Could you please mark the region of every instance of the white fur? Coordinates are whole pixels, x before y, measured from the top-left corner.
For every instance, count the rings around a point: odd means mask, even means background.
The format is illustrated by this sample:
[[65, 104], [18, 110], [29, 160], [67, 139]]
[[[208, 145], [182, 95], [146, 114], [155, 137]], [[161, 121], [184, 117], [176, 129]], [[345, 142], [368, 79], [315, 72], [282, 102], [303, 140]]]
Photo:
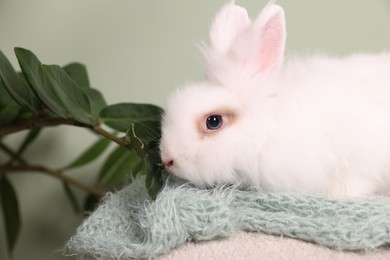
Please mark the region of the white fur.
[[[358, 54], [340, 59], [323, 56], [314, 56], [291, 59], [283, 63], [282, 58], [285, 38], [283, 9], [273, 4], [268, 4], [252, 23], [245, 24], [242, 9], [231, 2], [218, 13], [210, 32], [211, 44], [203, 50], [205, 58], [206, 80], [180, 88], [168, 101], [162, 127], [161, 154], [164, 163], [173, 159], [173, 164], [169, 169], [172, 173], [201, 185], [242, 182], [274, 191], [295, 191], [353, 196], [390, 192], [390, 53], [372, 55]], [[196, 122], [201, 116], [223, 109], [234, 110], [238, 119], [231, 125], [210, 136], [199, 135]], [[232, 14], [240, 25], [220, 22]], [[227, 35], [229, 47], [213, 42], [224, 37], [220, 35]], [[264, 67], [264, 56], [268, 60]], [[266, 35], [270, 30], [272, 34]]]

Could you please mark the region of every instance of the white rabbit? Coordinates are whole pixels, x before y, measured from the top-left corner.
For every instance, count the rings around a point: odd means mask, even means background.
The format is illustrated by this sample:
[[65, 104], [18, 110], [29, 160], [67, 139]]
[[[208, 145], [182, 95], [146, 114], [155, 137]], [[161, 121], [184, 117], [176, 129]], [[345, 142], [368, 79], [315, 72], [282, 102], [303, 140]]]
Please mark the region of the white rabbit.
[[244, 183], [272, 191], [293, 191], [328, 194], [338, 196], [357, 196], [390, 193], [390, 53], [384, 53], [375, 55], [359, 54], [340, 59], [323, 56], [296, 58], [284, 62], [285, 32], [284, 10], [279, 6], [270, 2], [255, 20], [251, 21], [245, 9], [233, 3], [226, 4], [217, 14], [210, 29], [210, 42], [203, 50], [206, 80], [181, 87], [169, 99], [162, 124], [161, 157], [166, 167], [171, 173], [200, 185], [212, 185], [220, 183]]

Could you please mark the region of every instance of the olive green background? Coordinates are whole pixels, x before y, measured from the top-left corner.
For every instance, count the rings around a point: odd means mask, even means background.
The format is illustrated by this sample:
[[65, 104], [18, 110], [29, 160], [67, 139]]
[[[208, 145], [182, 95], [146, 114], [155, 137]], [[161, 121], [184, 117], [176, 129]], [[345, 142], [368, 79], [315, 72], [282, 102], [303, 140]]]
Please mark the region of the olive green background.
[[[109, 104], [120, 102], [146, 102], [163, 106], [167, 95], [183, 82], [202, 79], [201, 58], [197, 46], [207, 40], [208, 28], [214, 13], [227, 1], [221, 0], [166, 0], [162, 1], [142, 0], [135, 1], [125, 0], [0, 0], [0, 49], [18, 66], [12, 48], [17, 46], [30, 49], [45, 63], [65, 64], [74, 61], [80, 61], [87, 66], [92, 84], [104, 94]], [[280, 0], [279, 4], [285, 8], [287, 23], [287, 54], [321, 52], [342, 55], [358, 51], [373, 52], [390, 49], [390, 0], [330, 0], [326, 1]], [[58, 252], [82, 219], [74, 214], [63, 192], [61, 183], [51, 177], [35, 174], [15, 174], [11, 179], [17, 190], [23, 219], [22, 232], [14, 253], [14, 259], [64, 259]], [[37, 164], [46, 164], [53, 167], [65, 165], [94, 140], [92, 135], [85, 130], [68, 127], [58, 127], [47, 130], [27, 154], [29, 160]], [[91, 184], [99, 166], [91, 166], [69, 173], [74, 177]], [[267, 1], [237, 0], [237, 3], [247, 8], [251, 16], [255, 17]], [[0, 259], [9, 259], [5, 253], [3, 222], [0, 222]], [[21, 135], [13, 135], [5, 141], [10, 144], [17, 143]], [[5, 160], [0, 152], [0, 163]]]

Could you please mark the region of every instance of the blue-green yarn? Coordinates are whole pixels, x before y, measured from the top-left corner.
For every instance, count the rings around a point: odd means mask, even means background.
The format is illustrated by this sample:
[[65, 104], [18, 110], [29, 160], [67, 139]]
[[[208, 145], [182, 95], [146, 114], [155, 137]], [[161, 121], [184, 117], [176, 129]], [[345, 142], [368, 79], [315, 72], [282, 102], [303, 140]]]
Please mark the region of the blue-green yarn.
[[160, 193], [154, 202], [148, 198], [141, 179], [122, 190], [107, 197], [98, 208], [81, 224], [76, 233], [67, 244], [66, 253], [75, 254], [85, 254], [116, 259], [152, 257], [167, 252], [189, 240], [209, 240], [219, 237], [227, 237], [239, 231], [247, 231], [286, 236], [316, 243], [339, 250], [370, 250], [385, 245], [390, 245], [390, 198], [378, 196], [362, 198], [346, 198], [334, 199], [323, 196], [317, 196], [293, 193], [272, 193], [255, 190], [240, 190], [235, 187], [221, 187], [213, 189], [199, 189], [189, 185], [180, 185], [171, 181]]

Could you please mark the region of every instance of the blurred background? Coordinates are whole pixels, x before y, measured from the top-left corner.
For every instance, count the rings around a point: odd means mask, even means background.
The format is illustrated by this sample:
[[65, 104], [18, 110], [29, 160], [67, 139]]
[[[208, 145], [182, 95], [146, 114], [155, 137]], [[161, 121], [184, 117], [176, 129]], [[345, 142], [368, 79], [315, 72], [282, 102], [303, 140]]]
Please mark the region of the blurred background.
[[[17, 62], [13, 52], [13, 47], [22, 47], [32, 50], [43, 63], [64, 65], [73, 61], [79, 61], [87, 66], [92, 86], [100, 90], [109, 104], [124, 102], [151, 103], [164, 107], [166, 96], [183, 82], [202, 79], [201, 57], [196, 45], [207, 40], [208, 28], [215, 13], [227, 0], [194, 0], [190, 1], [174, 0], [157, 1], [101, 0], [0, 0], [0, 48], [17, 69]], [[347, 0], [310, 1], [298, 0], [279, 0], [279, 4], [285, 8], [287, 23], [287, 55], [311, 53], [319, 51], [336, 55], [345, 55], [356, 51], [375, 52], [390, 49], [390, 0], [361, 1]], [[16, 174], [10, 177], [17, 191], [22, 217], [22, 230], [12, 259], [69, 259], [58, 253], [80, 223], [82, 216], [73, 214], [72, 209], [64, 194], [61, 183], [50, 177], [37, 174]], [[47, 129], [26, 155], [30, 161], [55, 167], [65, 165], [95, 140], [86, 130], [67, 127]], [[96, 165], [72, 171], [70, 175], [87, 183], [93, 183], [98, 169]], [[247, 8], [251, 17], [255, 17], [267, 1], [237, 0], [237, 3]], [[4, 224], [0, 220], [0, 259], [7, 259], [4, 240]], [[20, 141], [17, 134], [5, 140], [11, 144]], [[79, 196], [85, 195], [80, 191]]]

